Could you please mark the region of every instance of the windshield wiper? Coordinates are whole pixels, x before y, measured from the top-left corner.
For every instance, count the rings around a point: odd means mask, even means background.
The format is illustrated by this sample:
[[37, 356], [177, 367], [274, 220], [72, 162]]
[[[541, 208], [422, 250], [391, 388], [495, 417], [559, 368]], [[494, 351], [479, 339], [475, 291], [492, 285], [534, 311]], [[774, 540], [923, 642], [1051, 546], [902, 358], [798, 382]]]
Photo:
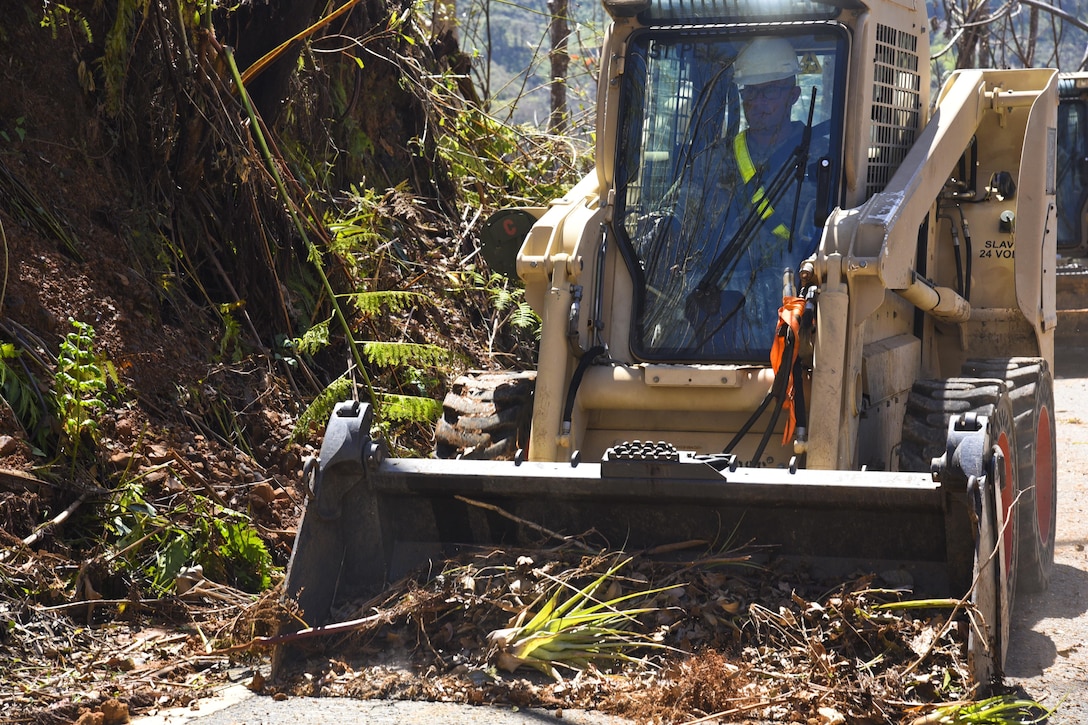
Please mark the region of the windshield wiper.
[[796, 183], [794, 204], [789, 228], [788, 247], [788, 252], [792, 254], [793, 250], [794, 234], [796, 227], [797, 215], [800, 203], [800, 196], [805, 173], [807, 167], [811, 142], [816, 94], [816, 87], [814, 86], [811, 91], [810, 104], [807, 121], [804, 129], [801, 143], [797, 151], [797, 158], [795, 175]]
[[789, 232], [789, 250], [792, 251], [793, 239], [800, 194], [811, 143], [816, 91], [813, 86], [808, 116], [801, 141], [792, 152], [788, 161], [779, 168], [768, 186], [760, 203], [750, 205], [749, 210], [742, 223], [725, 246], [716, 256], [689, 296], [689, 301], [695, 304], [718, 298], [720, 280], [739, 262], [739, 248], [742, 242], [749, 242], [753, 233], [765, 222], [761, 210], [773, 206], [781, 199], [791, 181], [796, 181], [796, 197]]

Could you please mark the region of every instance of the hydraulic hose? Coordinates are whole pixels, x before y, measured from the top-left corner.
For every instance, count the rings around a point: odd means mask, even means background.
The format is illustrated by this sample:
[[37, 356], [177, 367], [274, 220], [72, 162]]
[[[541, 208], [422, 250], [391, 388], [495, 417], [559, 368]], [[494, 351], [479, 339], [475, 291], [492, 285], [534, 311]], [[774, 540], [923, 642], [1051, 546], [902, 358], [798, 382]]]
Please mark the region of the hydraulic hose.
[[574, 403], [584, 375], [589, 366], [593, 364], [598, 357], [605, 353], [606, 347], [601, 344], [588, 350], [580, 359], [571, 380], [564, 408], [561, 433], [565, 435], [570, 434]]

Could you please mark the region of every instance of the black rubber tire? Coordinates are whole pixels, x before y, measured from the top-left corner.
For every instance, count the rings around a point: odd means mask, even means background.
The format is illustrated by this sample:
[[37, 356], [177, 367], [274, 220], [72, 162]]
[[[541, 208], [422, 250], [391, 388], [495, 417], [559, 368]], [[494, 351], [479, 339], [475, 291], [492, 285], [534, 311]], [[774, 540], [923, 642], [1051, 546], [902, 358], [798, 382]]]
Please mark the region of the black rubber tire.
[[[998, 435], [1004, 433], [1009, 439], [1005, 445], [1007, 458], [1017, 462], [1009, 472], [1013, 485], [1001, 493], [1005, 511], [1011, 507], [1019, 490], [1019, 479], [1024, 467], [1020, 459], [1021, 444], [1019, 426], [1004, 377], [962, 377], [942, 380], [924, 380], [916, 381], [908, 398], [898, 467], [902, 471], [928, 472], [933, 470], [933, 459], [945, 453], [949, 422], [955, 416], [969, 412], [1000, 419]], [[1010, 612], [1016, 590], [1020, 560], [1021, 521], [1022, 513], [1018, 513], [1006, 543], [1007, 574], [1010, 591]], [[995, 406], [1009, 406], [1011, 415], [1006, 426], [1004, 410], [995, 416]], [[1006, 433], [1003, 427], [1010, 427]]]
[[[991, 407], [989, 422], [989, 430], [993, 448], [1000, 448], [1004, 456], [1005, 465], [1001, 477], [1005, 480], [1000, 487], [996, 524], [1000, 526], [1003, 519], [1011, 519], [1006, 526], [1012, 526], [1012, 531], [1005, 531], [1003, 541], [1006, 565], [1007, 588], [1005, 601], [1002, 605], [980, 592], [981, 585], [977, 585], [972, 601], [990, 627], [998, 627], [997, 652], [983, 651], [981, 644], [969, 642], [969, 659], [983, 659], [976, 665], [974, 675], [984, 694], [993, 694], [1000, 683], [1007, 653], [1019, 576], [1019, 557], [1020, 529], [1018, 511], [1012, 507], [1019, 491], [1019, 445], [1017, 439], [1015, 418], [1010, 398], [1006, 393], [996, 399]], [[994, 534], [994, 540], [976, 548], [975, 579], [980, 580], [981, 557], [990, 555], [1003, 532], [999, 527]]]
[[456, 378], [443, 402], [443, 416], [438, 422], [435, 432], [435, 456], [440, 459], [511, 460], [519, 448], [527, 444], [532, 411], [532, 402], [536, 372], [498, 371], [472, 371]]
[[[901, 471], [927, 472], [933, 470], [933, 459], [945, 453], [949, 422], [955, 416], [969, 412], [993, 417], [996, 406], [1002, 398], [1008, 398], [1007, 385], [1003, 377], [962, 377], [939, 380], [921, 380], [915, 382], [907, 402], [899, 464]], [[1020, 532], [1019, 521], [1013, 521], [1014, 530], [1006, 545], [1007, 561], [1012, 564], [1007, 572], [1011, 595], [1015, 593]], [[1019, 448], [1014, 430], [1008, 433], [1012, 438], [1006, 456], [1018, 460]], [[1016, 488], [1011, 488], [1002, 495], [1007, 508], [1015, 498]], [[1017, 465], [1014, 478], [1018, 479], [1021, 466]], [[1009, 424], [1015, 428], [1015, 412]]]
[[[1001, 448], [1006, 462], [1003, 476], [1007, 482], [1001, 492], [1001, 507], [1007, 513], [1019, 488], [1017, 481], [1021, 467], [1018, 462], [1017, 425], [1006, 383], [1002, 378], [971, 378], [964, 377], [942, 380], [922, 380], [915, 383], [908, 398], [900, 454], [900, 471], [933, 471], [932, 459], [946, 453], [950, 419], [963, 413], [972, 412], [989, 417], [992, 445]], [[1007, 585], [1006, 600], [1003, 605], [997, 601], [996, 589], [982, 586], [978, 571], [992, 550], [992, 544], [976, 545], [973, 580], [977, 582], [972, 601], [987, 627], [997, 626], [998, 652], [994, 653], [976, 638], [973, 628], [969, 644], [969, 660], [972, 666], [972, 676], [987, 692], [1003, 668], [1016, 592], [1020, 533], [1019, 521], [1015, 517], [1011, 522], [1013, 529], [1004, 539]]]
[[1034, 593], [1047, 590], [1053, 567], [1056, 526], [1056, 445], [1054, 419], [1053, 377], [1046, 360], [1042, 358], [1019, 357], [993, 360], [969, 360], [964, 366], [964, 373], [990, 377], [1005, 377], [1016, 422], [1019, 495], [1017, 581], [1021, 591]]
[[932, 470], [932, 459], [944, 455], [949, 421], [955, 415], [970, 412], [989, 415], [995, 398], [1004, 391], [1005, 385], [1002, 379], [981, 380], [969, 378], [952, 378], [941, 380], [920, 380], [915, 382], [907, 402], [902, 440], [899, 451], [899, 471], [928, 472]]

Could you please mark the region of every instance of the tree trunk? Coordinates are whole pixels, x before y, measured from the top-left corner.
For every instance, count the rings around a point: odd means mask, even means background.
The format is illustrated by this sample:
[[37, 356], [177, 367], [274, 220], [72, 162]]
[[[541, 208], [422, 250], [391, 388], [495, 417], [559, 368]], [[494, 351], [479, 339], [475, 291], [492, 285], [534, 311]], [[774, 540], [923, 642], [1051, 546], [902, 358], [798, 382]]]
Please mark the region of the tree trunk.
[[548, 7], [551, 14], [550, 34], [551, 46], [550, 56], [551, 76], [550, 86], [551, 92], [551, 108], [548, 127], [550, 132], [557, 134], [565, 133], [568, 119], [566, 86], [569, 66], [568, 39], [570, 33], [568, 20], [569, 10], [569, 0], [549, 0]]
[[1035, 55], [1038, 32], [1039, 18], [1039, 9], [1036, 7], [1031, 7], [1029, 17], [1029, 29], [1028, 46], [1024, 61], [1024, 67], [1033, 67]]

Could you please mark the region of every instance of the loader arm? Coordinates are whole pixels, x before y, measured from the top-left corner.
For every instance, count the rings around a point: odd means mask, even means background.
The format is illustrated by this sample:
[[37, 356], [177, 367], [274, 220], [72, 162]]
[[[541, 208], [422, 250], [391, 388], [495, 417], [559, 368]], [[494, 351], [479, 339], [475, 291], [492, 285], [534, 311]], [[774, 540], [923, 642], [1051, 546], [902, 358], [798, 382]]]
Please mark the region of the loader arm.
[[[813, 373], [812, 407], [832, 417], [828, 424], [813, 432], [808, 451], [810, 468], [852, 468], [856, 461], [858, 413], [863, 407], [858, 390], [866, 321], [883, 303], [889, 290], [934, 319], [947, 324], [962, 324], [989, 311], [972, 309], [972, 302], [954, 289], [930, 281], [917, 270], [921, 230], [934, 218], [936, 206], [964, 153], [989, 114], [1032, 113], [1041, 96], [1053, 92], [1055, 72], [1043, 70], [1013, 71], [968, 70], [955, 72], [939, 96], [934, 113], [884, 190], [853, 209], [836, 209], [829, 218], [816, 261], [816, 273], [824, 284], [819, 303], [816, 363]], [[1022, 190], [1043, 197], [1044, 188]], [[1029, 230], [1045, 239], [1043, 227]], [[1018, 87], [1010, 87], [1010, 77], [1023, 83]]]

